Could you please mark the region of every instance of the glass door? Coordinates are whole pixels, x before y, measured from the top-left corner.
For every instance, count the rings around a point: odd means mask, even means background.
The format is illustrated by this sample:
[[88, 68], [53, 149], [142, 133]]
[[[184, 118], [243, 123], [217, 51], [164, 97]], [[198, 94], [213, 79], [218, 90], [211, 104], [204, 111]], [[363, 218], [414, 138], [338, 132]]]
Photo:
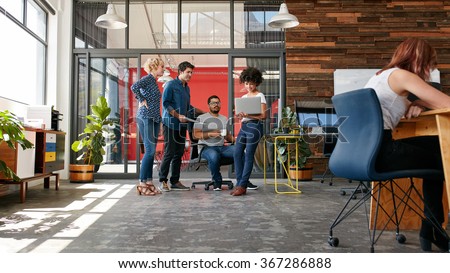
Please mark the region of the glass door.
[[[132, 112], [135, 108], [131, 99], [129, 91], [136, 75], [136, 69], [130, 69], [130, 67], [136, 67], [137, 58], [103, 58], [99, 57], [87, 58], [83, 57], [76, 58], [77, 64], [76, 68], [77, 78], [75, 85], [75, 91], [74, 109], [78, 109], [73, 123], [74, 133], [71, 139], [76, 139], [78, 135], [82, 132], [87, 122], [85, 116], [91, 112], [90, 105], [95, 103], [98, 97], [103, 96], [105, 97], [111, 110], [109, 118], [115, 121], [116, 125], [109, 128], [112, 134], [107, 138], [106, 151], [103, 161], [98, 170], [96, 175], [116, 173], [124, 174], [137, 172], [135, 150], [136, 152], [136, 134], [135, 123]], [[76, 156], [73, 152], [71, 162], [76, 162]]]

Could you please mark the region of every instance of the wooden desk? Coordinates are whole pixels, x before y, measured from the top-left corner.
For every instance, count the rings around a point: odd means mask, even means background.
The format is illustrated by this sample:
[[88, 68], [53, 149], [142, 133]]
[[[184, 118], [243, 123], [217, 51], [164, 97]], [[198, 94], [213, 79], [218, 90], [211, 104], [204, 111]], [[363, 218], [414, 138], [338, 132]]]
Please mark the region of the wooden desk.
[[[419, 117], [407, 120], [402, 120], [393, 132], [393, 138], [398, 139], [416, 136], [421, 136], [434, 135], [439, 137], [441, 151], [444, 169], [445, 181], [443, 201], [444, 207], [444, 228], [448, 223], [448, 217], [450, 194], [450, 108], [423, 112]], [[421, 223], [421, 218], [416, 215], [412, 210], [407, 209], [400, 226], [401, 229], [420, 229]], [[386, 209], [392, 210], [392, 197], [387, 191], [383, 190], [380, 197], [380, 201]], [[395, 180], [404, 191], [409, 185], [409, 179], [397, 179]], [[381, 228], [386, 221], [386, 215], [379, 215], [377, 228]], [[414, 179], [414, 183], [420, 192], [422, 191], [422, 183], [421, 179]], [[371, 205], [371, 222], [374, 218], [374, 204]], [[416, 202], [420, 199], [416, 194], [412, 194], [412, 199]], [[389, 222], [387, 229], [393, 229], [396, 227]]]
[[394, 139], [397, 139], [415, 136], [437, 135], [439, 139], [444, 172], [447, 197], [447, 200], [450, 200], [450, 108], [445, 108], [447, 109], [432, 110], [424, 112], [417, 118], [406, 120], [402, 120], [393, 133]]

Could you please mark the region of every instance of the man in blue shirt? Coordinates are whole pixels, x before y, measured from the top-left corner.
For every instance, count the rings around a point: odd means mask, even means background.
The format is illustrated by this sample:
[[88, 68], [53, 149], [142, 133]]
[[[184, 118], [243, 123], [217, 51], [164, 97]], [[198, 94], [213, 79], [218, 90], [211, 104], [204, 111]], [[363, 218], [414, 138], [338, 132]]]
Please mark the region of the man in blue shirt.
[[[162, 118], [164, 138], [164, 154], [159, 173], [160, 191], [181, 190], [190, 190], [190, 188], [185, 186], [179, 181], [180, 177], [180, 171], [182, 160], [182, 156], [184, 152], [188, 122], [187, 117], [192, 117], [196, 114], [203, 114], [204, 112], [199, 109], [194, 108], [190, 103], [190, 90], [188, 83], [192, 76], [193, 70], [195, 66], [186, 61], [179, 64], [178, 69], [178, 78], [166, 83], [163, 93], [162, 98], [163, 111]], [[168, 176], [171, 164], [172, 166], [170, 181], [171, 186], [168, 185]]]

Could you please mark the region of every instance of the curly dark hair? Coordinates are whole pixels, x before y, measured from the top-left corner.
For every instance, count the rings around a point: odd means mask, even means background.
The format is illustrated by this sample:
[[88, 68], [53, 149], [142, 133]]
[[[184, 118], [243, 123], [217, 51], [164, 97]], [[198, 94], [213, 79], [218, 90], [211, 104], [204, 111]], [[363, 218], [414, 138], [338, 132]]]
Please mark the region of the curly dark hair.
[[263, 81], [262, 72], [258, 69], [254, 67], [248, 67], [242, 71], [240, 75], [240, 83], [251, 82], [255, 83], [256, 85], [260, 85], [262, 82]]

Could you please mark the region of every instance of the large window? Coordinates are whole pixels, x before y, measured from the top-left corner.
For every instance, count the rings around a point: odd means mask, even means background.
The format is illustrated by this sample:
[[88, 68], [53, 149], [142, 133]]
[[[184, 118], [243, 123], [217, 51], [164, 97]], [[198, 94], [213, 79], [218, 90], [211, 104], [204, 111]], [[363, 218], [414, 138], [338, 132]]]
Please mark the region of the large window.
[[181, 32], [182, 36], [182, 48], [230, 48], [230, 5], [229, 1], [219, 2], [211, 2], [206, 5], [200, 1], [188, 2], [182, 4], [182, 28]]
[[130, 20], [129, 24], [130, 28], [130, 41], [129, 48], [153, 48], [157, 49], [162, 48], [177, 48], [178, 40], [178, 6], [176, 1], [167, 1], [161, 2], [163, 1], [144, 3], [130, 3]]
[[25, 1], [13, 0], [0, 0], [0, 31], [2, 39], [0, 43], [0, 59], [2, 63], [0, 70], [1, 79], [0, 96], [9, 99], [28, 104], [43, 104], [45, 96], [46, 38], [46, 33], [47, 13], [42, 9], [32, 0]]
[[121, 49], [154, 49], [181, 48], [185, 49], [212, 48], [284, 48], [284, 31], [280, 29], [275, 29], [268, 26], [269, 19], [278, 13], [279, 5], [284, 1], [276, 0], [271, 1], [247, 0], [225, 1], [202, 1], [172, 0], [162, 1], [149, 0], [145, 1], [130, 1], [127, 15], [125, 2], [114, 1], [114, 5], [118, 15], [126, 18], [129, 26], [125, 29], [105, 29], [97, 27], [94, 23], [99, 16], [105, 13], [109, 2], [103, 1], [76, 1], [74, 10], [75, 40], [75, 48]]

